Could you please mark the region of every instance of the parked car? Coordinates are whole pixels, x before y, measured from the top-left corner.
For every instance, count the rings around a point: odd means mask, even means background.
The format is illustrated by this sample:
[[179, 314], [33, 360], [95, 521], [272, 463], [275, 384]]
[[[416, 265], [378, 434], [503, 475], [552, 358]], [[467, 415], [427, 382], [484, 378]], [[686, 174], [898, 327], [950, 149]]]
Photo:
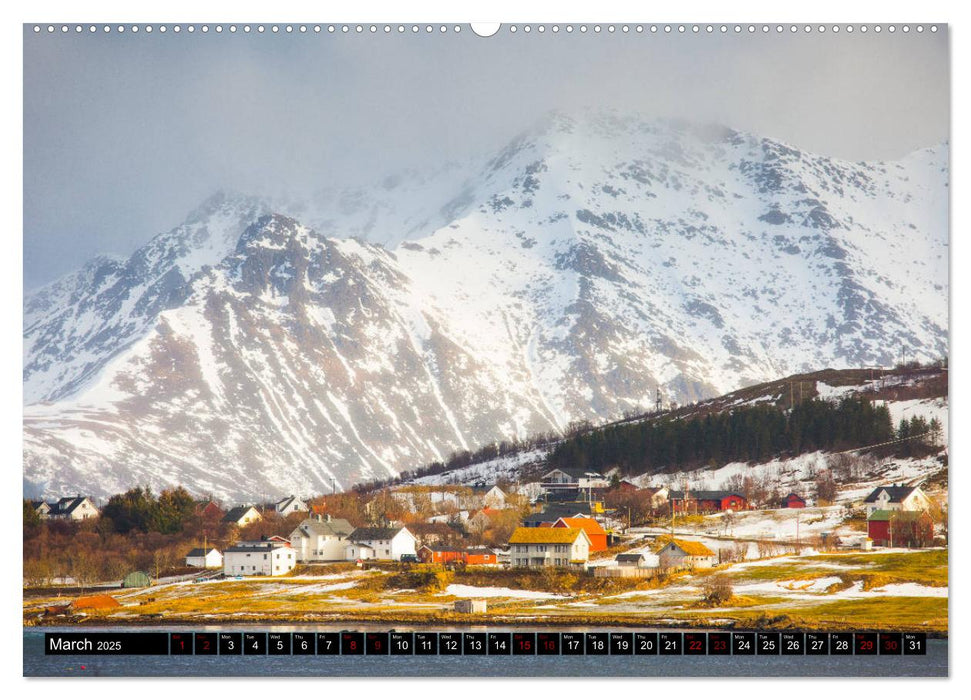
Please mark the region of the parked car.
[[400, 561], [403, 563], [418, 563], [419, 560], [416, 554], [410, 554], [406, 553], [401, 555]]

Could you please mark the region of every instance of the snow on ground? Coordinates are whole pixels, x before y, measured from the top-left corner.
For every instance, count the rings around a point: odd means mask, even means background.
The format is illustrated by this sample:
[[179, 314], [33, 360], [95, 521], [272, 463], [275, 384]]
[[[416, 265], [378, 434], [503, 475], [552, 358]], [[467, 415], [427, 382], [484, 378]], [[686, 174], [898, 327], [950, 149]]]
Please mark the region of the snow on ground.
[[841, 581], [838, 577], [827, 577], [810, 582], [788, 581], [771, 581], [733, 585], [735, 595], [783, 595], [789, 599], [802, 600], [817, 600], [824, 596], [827, 600], [856, 599], [892, 597], [948, 597], [948, 589], [944, 587], [932, 587], [910, 582], [906, 583], [889, 584], [864, 591], [862, 581], [855, 581], [852, 586], [844, 590], [826, 593], [828, 586]]
[[563, 595], [539, 591], [520, 590], [503, 587], [482, 587], [459, 584], [450, 584], [441, 595], [447, 595], [459, 597], [482, 598], [497, 597], [531, 599], [562, 599], [571, 597]]
[[943, 442], [947, 445], [948, 435], [948, 402], [946, 398], [918, 399], [903, 401], [884, 401], [890, 413], [895, 428], [902, 419], [910, 419], [915, 416], [923, 417], [929, 422], [935, 417], [941, 425]]
[[438, 474], [416, 478], [408, 483], [423, 485], [445, 485], [454, 484], [475, 485], [480, 483], [487, 484], [494, 484], [500, 480], [518, 481], [521, 472], [524, 466], [537, 462], [545, 458], [548, 451], [543, 448], [504, 456], [491, 460], [451, 470]]
[[840, 529], [846, 511], [841, 505], [827, 507], [812, 507], [801, 509], [781, 509], [758, 511], [742, 511], [730, 515], [719, 513], [706, 518], [705, 529], [710, 533], [715, 532], [732, 537], [761, 539], [790, 540], [804, 540], [824, 532], [834, 532]]

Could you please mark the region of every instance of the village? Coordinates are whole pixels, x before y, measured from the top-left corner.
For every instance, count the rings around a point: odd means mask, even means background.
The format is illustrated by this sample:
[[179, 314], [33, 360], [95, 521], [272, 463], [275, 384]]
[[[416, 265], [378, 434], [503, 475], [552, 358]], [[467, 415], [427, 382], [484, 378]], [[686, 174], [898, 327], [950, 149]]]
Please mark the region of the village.
[[[93, 581], [72, 598], [70, 580], [47, 581], [34, 593], [25, 585], [24, 624], [223, 620], [401, 620], [421, 623], [470, 618], [487, 624], [531, 620], [568, 624], [609, 621], [618, 624], [861, 627], [891, 624], [940, 632], [947, 630], [947, 552], [941, 505], [919, 485], [881, 484], [828, 500], [797, 492], [763, 495], [756, 504], [741, 490], [717, 490], [641, 485], [609, 473], [557, 467], [525, 483], [461, 485], [397, 484], [368, 495], [367, 502], [348, 510], [348, 496], [304, 499], [291, 494], [273, 503], [223, 506], [209, 498], [193, 502], [194, 515], [225, 537], [203, 538], [164, 569], [128, 571], [120, 581]], [[101, 515], [92, 499], [80, 495], [53, 502], [30, 502], [39, 520], [86, 522]]]

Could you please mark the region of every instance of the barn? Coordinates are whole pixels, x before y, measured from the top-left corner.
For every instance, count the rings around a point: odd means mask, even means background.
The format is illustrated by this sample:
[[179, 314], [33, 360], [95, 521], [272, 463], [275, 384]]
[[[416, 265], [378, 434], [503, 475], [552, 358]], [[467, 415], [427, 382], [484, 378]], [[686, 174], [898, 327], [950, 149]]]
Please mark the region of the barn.
[[794, 493], [789, 493], [782, 501], [780, 505], [781, 508], [805, 508], [807, 504], [805, 499]]
[[921, 548], [929, 546], [933, 543], [933, 521], [925, 511], [904, 511], [876, 510], [869, 517], [867, 523], [868, 536], [875, 546]]

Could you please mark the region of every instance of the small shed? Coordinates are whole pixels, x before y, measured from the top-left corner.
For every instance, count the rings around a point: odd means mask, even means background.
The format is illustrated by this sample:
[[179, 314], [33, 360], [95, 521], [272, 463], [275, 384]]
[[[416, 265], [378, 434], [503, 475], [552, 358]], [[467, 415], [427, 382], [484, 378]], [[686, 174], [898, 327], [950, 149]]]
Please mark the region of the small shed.
[[461, 613], [487, 613], [487, 602], [483, 599], [466, 599], [456, 601], [454, 607], [455, 611]]
[[784, 498], [780, 504], [780, 508], [805, 508], [807, 505], [806, 500], [794, 492], [791, 492]]
[[148, 574], [142, 571], [134, 571], [125, 576], [122, 583], [122, 588], [138, 588], [152, 586], [152, 581]]

